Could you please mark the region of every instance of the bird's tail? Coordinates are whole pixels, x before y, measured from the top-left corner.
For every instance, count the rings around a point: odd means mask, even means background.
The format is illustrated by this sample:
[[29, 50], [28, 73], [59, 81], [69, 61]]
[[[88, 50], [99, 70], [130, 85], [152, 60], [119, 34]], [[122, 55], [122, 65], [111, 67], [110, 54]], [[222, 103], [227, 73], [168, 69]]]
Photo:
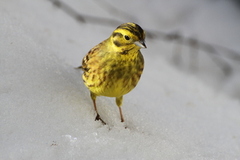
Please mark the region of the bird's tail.
[[82, 66], [78, 66], [80, 67], [76, 67], [75, 69], [83, 69]]

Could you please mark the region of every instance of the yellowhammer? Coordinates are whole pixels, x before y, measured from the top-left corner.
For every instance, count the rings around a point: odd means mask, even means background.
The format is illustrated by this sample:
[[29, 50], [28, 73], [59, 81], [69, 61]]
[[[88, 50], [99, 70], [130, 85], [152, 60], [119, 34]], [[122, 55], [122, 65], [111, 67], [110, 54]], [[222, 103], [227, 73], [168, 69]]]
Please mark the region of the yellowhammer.
[[83, 59], [81, 68], [84, 72], [82, 76], [85, 85], [90, 91], [91, 98], [93, 102], [95, 111], [96, 111], [97, 115], [95, 120], [99, 120], [105, 124], [98, 113], [96, 103], [96, 97], [99, 96], [116, 97], [116, 103], [119, 109], [121, 120], [122, 123], [124, 120], [121, 108], [123, 96], [132, 90], [137, 84], [141, 76], [144, 66], [144, 59], [140, 51], [141, 48], [147, 48], [144, 42], [145, 38], [145, 33], [143, 29], [138, 25], [134, 23], [124, 23], [116, 28], [113, 32], [110, 37], [94, 47], [88, 53]]

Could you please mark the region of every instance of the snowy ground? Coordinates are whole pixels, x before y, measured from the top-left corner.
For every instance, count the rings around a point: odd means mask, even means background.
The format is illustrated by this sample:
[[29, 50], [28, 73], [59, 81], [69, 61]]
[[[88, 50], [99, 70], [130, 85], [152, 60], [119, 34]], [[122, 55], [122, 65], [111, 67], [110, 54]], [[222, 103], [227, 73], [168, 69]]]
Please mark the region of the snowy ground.
[[[86, 54], [91, 47], [108, 37], [115, 27], [85, 23], [80, 24], [60, 9], [53, 6], [50, 1], [8, 0], [1, 0], [0, 5], [0, 125], [0, 159], [36, 160], [95, 159], [149, 159], [186, 160], [219, 159], [223, 160], [240, 159], [240, 105], [238, 99], [230, 97], [221, 90], [217, 90], [197, 77], [181, 71], [170, 65], [165, 55], [171, 52], [171, 45], [152, 39], [147, 39], [146, 43], [148, 48], [142, 51], [144, 55], [146, 66], [141, 81], [133, 91], [124, 97], [123, 111], [126, 119], [126, 124], [120, 123], [118, 111], [113, 98], [100, 97], [97, 101], [102, 118], [109, 124], [104, 126], [94, 120], [94, 111], [89, 94], [81, 79], [81, 72], [73, 68], [80, 65], [82, 57]], [[112, 18], [121, 17], [117, 20], [124, 22], [136, 20], [144, 29], [155, 30], [159, 29], [167, 31], [178, 29], [188, 36], [195, 34], [200, 38], [209, 42], [227, 46], [239, 51], [240, 35], [240, 28], [235, 26], [239, 21], [232, 20], [238, 13], [230, 2], [222, 1], [214, 2], [184, 0], [180, 3], [173, 1], [156, 1], [137, 3], [133, 1], [123, 1], [116, 6], [132, 17], [128, 18], [117, 15], [111, 15], [95, 1], [82, 2], [75, 0], [65, 1], [81, 13], [95, 16]], [[209, 70], [210, 74], [214, 72], [208, 63], [200, 72], [204, 73]], [[229, 88], [237, 88], [238, 78], [230, 81]], [[207, 74], [200, 74], [201, 79], [208, 79]], [[214, 28], [225, 25], [223, 30]], [[195, 20], [190, 20], [189, 13], [193, 16]], [[226, 18], [227, 24], [220, 18]], [[219, 18], [217, 13], [224, 15]], [[111, 1], [111, 4], [120, 3]], [[239, 77], [236, 73], [233, 77]]]

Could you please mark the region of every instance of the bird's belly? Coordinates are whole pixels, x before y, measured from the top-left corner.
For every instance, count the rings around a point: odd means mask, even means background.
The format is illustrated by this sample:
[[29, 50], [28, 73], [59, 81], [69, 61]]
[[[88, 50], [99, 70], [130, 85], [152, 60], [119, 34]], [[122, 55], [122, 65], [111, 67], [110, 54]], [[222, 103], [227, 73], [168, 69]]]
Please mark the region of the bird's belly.
[[135, 86], [133, 86], [132, 81], [131, 79], [126, 80], [120, 79], [122, 80], [117, 80], [109, 84], [106, 84], [106, 86], [101, 94], [104, 96], [113, 97], [119, 97], [126, 94], [132, 90]]
[[131, 91], [137, 84], [140, 77], [136, 74], [133, 74], [129, 75], [129, 73], [126, 75], [119, 76], [118, 74], [112, 74], [108, 76], [105, 76], [105, 78], [99, 78], [99, 81], [95, 83], [94, 87], [87, 87], [89, 88], [91, 92], [95, 93], [95, 94], [100, 96], [115, 97], [119, 97], [124, 95]]

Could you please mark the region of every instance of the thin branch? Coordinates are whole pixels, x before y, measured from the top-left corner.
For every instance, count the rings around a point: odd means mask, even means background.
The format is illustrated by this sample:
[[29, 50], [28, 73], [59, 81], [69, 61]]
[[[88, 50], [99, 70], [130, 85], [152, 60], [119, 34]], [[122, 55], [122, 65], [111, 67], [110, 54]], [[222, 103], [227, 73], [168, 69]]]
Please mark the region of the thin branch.
[[70, 6], [64, 2], [57, 0], [48, 0], [52, 2], [52, 4], [62, 10], [71, 17], [75, 19], [80, 23], [93, 23], [98, 24], [111, 26], [115, 26], [121, 24], [122, 22], [112, 19], [108, 18], [98, 17], [92, 16], [81, 14], [76, 11]]
[[120, 14], [125, 20], [130, 21], [128, 20], [133, 21], [137, 21], [136, 17], [134, 17], [131, 15], [123, 11], [107, 2], [102, 0], [101, 1], [97, 0], [94, 0], [95, 2], [96, 3], [109, 13], [111, 15], [119, 16]]
[[[181, 45], [186, 45], [197, 50], [201, 50], [206, 52], [209, 56], [223, 71], [225, 75], [228, 75], [232, 73], [232, 69], [231, 65], [224, 58], [226, 58], [230, 59], [236, 62], [237, 60], [237, 64], [239, 64], [240, 58], [240, 53], [228, 48], [218, 45], [211, 44], [191, 37], [189, 38], [183, 37], [181, 34], [177, 33], [166, 33], [158, 31], [150, 30], [146, 30], [148, 38], [153, 39], [160, 39], [168, 41], [175, 41]], [[81, 14], [76, 11], [71, 7], [65, 3], [59, 0], [50, 0], [53, 4], [53, 5], [59, 8], [75, 19], [80, 23], [89, 23], [103, 25], [110, 26], [114, 26], [114, 27], [122, 23], [124, 23], [123, 22], [113, 19], [94, 16], [92, 16]], [[109, 12], [116, 11], [114, 12], [122, 13], [122, 11], [120, 11], [109, 4], [105, 4], [107, 3], [105, 1], [103, 5], [107, 5], [106, 8], [107, 6]], [[225, 57], [223, 58], [222, 59], [222, 55], [218, 52], [219, 50], [225, 53]], [[128, 17], [130, 16], [124, 13], [125, 16]]]

